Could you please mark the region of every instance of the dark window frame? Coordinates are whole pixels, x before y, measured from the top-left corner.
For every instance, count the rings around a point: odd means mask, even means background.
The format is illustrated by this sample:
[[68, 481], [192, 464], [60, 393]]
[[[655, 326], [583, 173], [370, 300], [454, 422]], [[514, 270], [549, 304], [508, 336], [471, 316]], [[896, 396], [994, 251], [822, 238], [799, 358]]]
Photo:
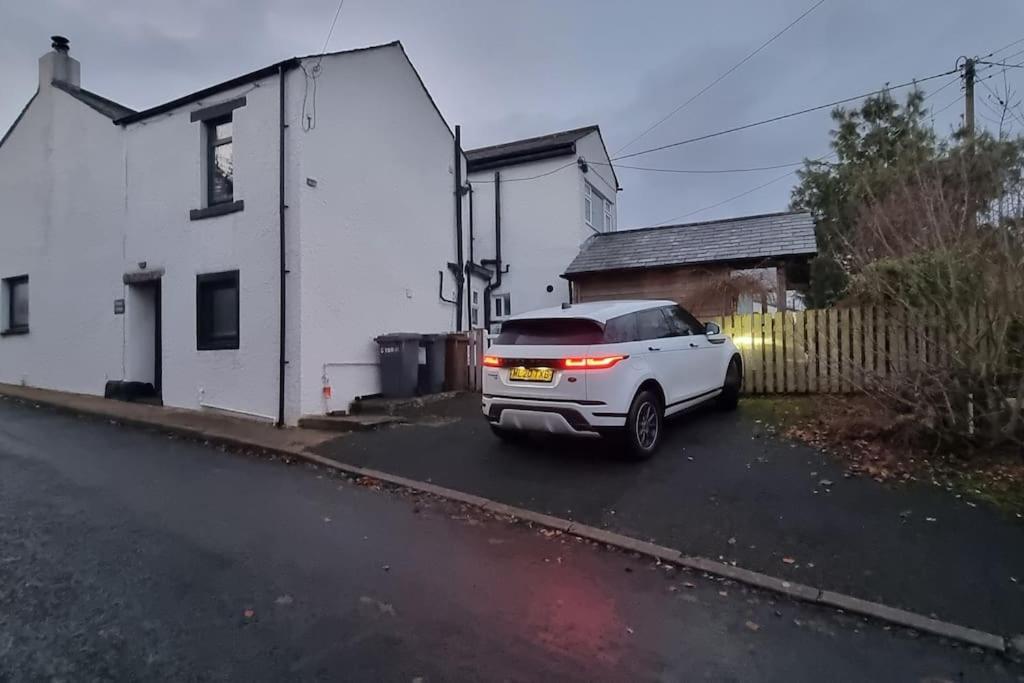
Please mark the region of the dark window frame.
[[6, 315], [4, 316], [2, 334], [9, 335], [25, 334], [29, 332], [29, 321], [27, 320], [22, 324], [15, 324], [14, 317], [14, 300], [15, 288], [20, 285], [29, 285], [29, 275], [26, 274], [2, 279], [4, 291], [6, 298]]
[[[197, 350], [231, 350], [240, 348], [240, 271], [234, 270], [214, 273], [198, 274], [196, 282], [196, 332]], [[217, 289], [233, 289], [235, 293], [235, 307], [234, 334], [214, 336], [211, 331], [212, 325], [212, 302], [203, 293]]]
[[[214, 183], [217, 148], [226, 145], [232, 145], [231, 154], [232, 166], [234, 162], [233, 137], [233, 113], [229, 112], [225, 115], [204, 120], [203, 124], [205, 128], [206, 142], [206, 207], [210, 208], [225, 205], [231, 205], [234, 201], [233, 183], [234, 177], [232, 168], [232, 183], [230, 197], [215, 199], [214, 192]], [[217, 138], [216, 128], [226, 123], [232, 123], [232, 135], [224, 138]]]

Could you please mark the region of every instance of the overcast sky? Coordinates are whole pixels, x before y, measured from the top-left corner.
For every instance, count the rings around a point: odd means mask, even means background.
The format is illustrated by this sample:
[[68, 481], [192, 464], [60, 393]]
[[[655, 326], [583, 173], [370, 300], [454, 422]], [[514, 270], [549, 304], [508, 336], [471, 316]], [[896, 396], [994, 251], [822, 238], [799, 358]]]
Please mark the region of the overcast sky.
[[[612, 154], [810, 7], [815, 0], [723, 0], [719, 2], [564, 0], [346, 0], [329, 47], [331, 51], [400, 39], [450, 124], [461, 123], [467, 148], [597, 123]], [[51, 33], [70, 37], [72, 55], [82, 62], [82, 86], [139, 110], [291, 56], [319, 52], [337, 4], [335, 0], [37, 0], [7, 4], [0, 12], [0, 129], [5, 131], [35, 89], [38, 57], [48, 49]], [[627, 153], [800, 109], [951, 69], [958, 55], [982, 55], [1024, 37], [1024, 1], [982, 0], [971, 3], [937, 0], [825, 0], [824, 4], [736, 72], [623, 152]], [[726, 200], [787, 173], [784, 169], [700, 176], [620, 169], [619, 226], [638, 227], [671, 220], [692, 221], [786, 209], [793, 175], [732, 201]], [[823, 112], [624, 161], [631, 165], [678, 169], [713, 170], [785, 164], [828, 153], [829, 117]], [[950, 85], [928, 102], [938, 111], [934, 125], [944, 133], [960, 119], [959, 84]], [[1023, 68], [1006, 72], [1009, 84], [1024, 94]], [[978, 108], [981, 126], [995, 115], [983, 101]], [[955, 77], [927, 82], [925, 91], [937, 90]], [[1002, 73], [986, 83], [1002, 91]], [[1006, 58], [1024, 48], [1023, 42], [1001, 54]], [[993, 101], [982, 87], [978, 99]]]

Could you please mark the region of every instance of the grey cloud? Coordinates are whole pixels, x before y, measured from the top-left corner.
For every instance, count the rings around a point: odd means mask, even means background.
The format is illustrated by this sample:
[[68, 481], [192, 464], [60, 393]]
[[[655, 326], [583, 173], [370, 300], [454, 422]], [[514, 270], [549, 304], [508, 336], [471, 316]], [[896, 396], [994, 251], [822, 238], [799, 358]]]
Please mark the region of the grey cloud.
[[[477, 146], [597, 122], [613, 151], [672, 109], [808, 7], [811, 0], [751, 0], [710, 3], [651, 0], [639, 3], [573, 0], [554, 2], [346, 0], [331, 50], [401, 39], [449, 122], [462, 124], [466, 146]], [[166, 1], [144, 0], [41, 0], [5, 8], [0, 30], [0, 128], [5, 130], [35, 88], [36, 60], [48, 47], [48, 35], [62, 33], [72, 38], [72, 53], [83, 62], [83, 85], [134, 108], [146, 107], [292, 55], [318, 52], [337, 3], [333, 0], [311, 0], [299, 3], [264, 0]], [[1024, 36], [1024, 6], [1017, 0], [988, 0], [970, 5], [951, 1], [828, 0], [825, 4], [734, 74], [626, 151], [635, 151], [949, 69], [960, 54], [982, 54]], [[831, 123], [826, 111], [793, 120], [629, 160], [630, 165], [700, 169], [772, 165], [826, 153]], [[709, 206], [781, 175], [786, 169], [734, 175], [657, 174], [622, 169], [619, 220], [622, 227], [648, 225]], [[692, 216], [688, 220], [779, 210], [787, 206], [791, 177], [740, 199]], [[935, 120], [943, 131], [956, 123], [961, 107], [955, 104]], [[953, 85], [929, 102], [938, 108], [953, 102], [959, 90]], [[1010, 85], [1024, 92], [1024, 68], [1008, 74]], [[935, 90], [946, 81], [934, 81], [925, 90]]]

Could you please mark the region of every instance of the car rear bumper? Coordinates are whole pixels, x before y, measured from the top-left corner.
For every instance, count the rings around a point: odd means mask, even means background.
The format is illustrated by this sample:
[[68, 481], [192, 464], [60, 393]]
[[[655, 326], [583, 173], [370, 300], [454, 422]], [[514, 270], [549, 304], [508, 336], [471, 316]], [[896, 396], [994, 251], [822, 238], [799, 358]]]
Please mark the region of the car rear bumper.
[[482, 401], [482, 411], [491, 424], [505, 429], [543, 432], [579, 436], [599, 436], [602, 432], [624, 427], [626, 419], [626, 414], [610, 412], [607, 405], [589, 405], [565, 401], [552, 401], [495, 396], [484, 394]]

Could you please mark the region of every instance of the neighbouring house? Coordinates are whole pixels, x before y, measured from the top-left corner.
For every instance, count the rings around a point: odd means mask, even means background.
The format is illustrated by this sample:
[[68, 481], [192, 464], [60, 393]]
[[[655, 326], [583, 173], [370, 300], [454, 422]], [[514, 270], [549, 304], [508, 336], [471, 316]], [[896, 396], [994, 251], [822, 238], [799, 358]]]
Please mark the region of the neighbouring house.
[[621, 190], [597, 125], [580, 128], [466, 151], [470, 183], [469, 306], [472, 326], [494, 330], [508, 314], [557, 305], [570, 300], [569, 286], [561, 277], [565, 267], [588, 238], [616, 230], [616, 193]]
[[66, 38], [54, 37], [53, 49], [40, 59], [38, 89], [0, 143], [0, 381], [91, 394], [137, 386], [153, 388], [168, 406], [225, 411], [294, 425], [300, 417], [347, 409], [354, 398], [379, 391], [375, 335], [394, 331], [444, 332], [468, 325], [458, 311], [464, 226], [459, 233], [459, 210], [468, 211], [464, 161], [452, 133], [399, 42], [313, 57], [292, 58], [137, 112], [84, 89]]
[[809, 261], [817, 252], [814, 221], [809, 213], [783, 212], [696, 223], [630, 230], [596, 235], [587, 240], [563, 274], [571, 283], [574, 302], [627, 298], [655, 298], [675, 300], [699, 317], [802, 308], [801, 292], [806, 290], [809, 273]]

